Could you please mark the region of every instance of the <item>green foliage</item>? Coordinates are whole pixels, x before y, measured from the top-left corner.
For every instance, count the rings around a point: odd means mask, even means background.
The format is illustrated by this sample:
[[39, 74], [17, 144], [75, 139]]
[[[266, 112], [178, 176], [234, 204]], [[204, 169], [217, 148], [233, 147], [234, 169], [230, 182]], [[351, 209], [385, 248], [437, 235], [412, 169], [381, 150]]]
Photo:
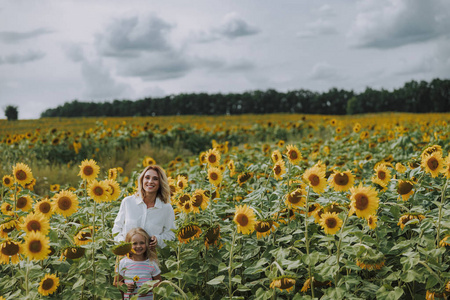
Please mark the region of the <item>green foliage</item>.
[[16, 106], [8, 105], [5, 109], [5, 116], [6, 116], [8, 121], [13, 121], [18, 119], [18, 107]]

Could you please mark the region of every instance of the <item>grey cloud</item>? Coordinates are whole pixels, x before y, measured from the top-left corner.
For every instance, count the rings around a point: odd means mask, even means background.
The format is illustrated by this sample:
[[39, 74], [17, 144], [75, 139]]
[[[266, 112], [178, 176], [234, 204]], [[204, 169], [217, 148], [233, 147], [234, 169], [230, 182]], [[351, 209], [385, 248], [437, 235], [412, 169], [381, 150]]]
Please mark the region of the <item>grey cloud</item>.
[[21, 41], [38, 37], [42, 35], [48, 34], [54, 32], [52, 31], [44, 28], [41, 28], [30, 31], [24, 32], [8, 31], [4, 31], [0, 32], [0, 41], [2, 41], [6, 43], [16, 43]]
[[315, 80], [327, 80], [332, 79], [334, 80], [341, 79], [341, 77], [338, 73], [337, 69], [325, 62], [320, 62], [322, 63], [318, 63], [314, 66], [310, 75], [310, 79]]
[[137, 16], [115, 20], [100, 34], [96, 35], [96, 44], [101, 54], [106, 56], [127, 57], [137, 57], [144, 52], [157, 52], [169, 50], [171, 47], [167, 39], [168, 34], [173, 26], [158, 17], [154, 15], [150, 15], [144, 18], [140, 18]]
[[324, 35], [328, 35], [335, 34], [337, 33], [336, 26], [329, 21], [322, 19], [318, 19], [318, 20], [309, 24], [307, 24], [305, 30], [298, 33], [297, 34], [298, 37], [305, 38], [314, 37]]
[[255, 64], [247, 59], [240, 59], [233, 61], [229, 62], [221, 58], [195, 58], [191, 64], [211, 72], [228, 72], [245, 71], [250, 70], [255, 68]]
[[27, 52], [22, 54], [13, 54], [7, 55], [2, 58], [0, 56], [0, 64], [22, 64], [30, 62], [39, 60], [45, 57], [46, 54], [44, 52], [31, 50]]
[[397, 1], [390, 0], [386, 1], [371, 2], [371, 5], [358, 13], [355, 23], [349, 32], [348, 36], [352, 44], [357, 47], [378, 48], [393, 48], [408, 44], [427, 41], [443, 35], [448, 35], [450, 31], [450, 6], [448, 1], [444, 0], [432, 0], [428, 1], [418, 0], [399, 0]]
[[235, 13], [228, 13], [225, 17], [223, 22], [219, 28], [214, 30], [221, 35], [231, 39], [244, 36], [253, 35], [259, 33], [259, 29], [249, 24]]
[[68, 58], [73, 62], [80, 62], [84, 60], [85, 59], [83, 50], [80, 46], [75, 44], [71, 44], [64, 47], [65, 53]]

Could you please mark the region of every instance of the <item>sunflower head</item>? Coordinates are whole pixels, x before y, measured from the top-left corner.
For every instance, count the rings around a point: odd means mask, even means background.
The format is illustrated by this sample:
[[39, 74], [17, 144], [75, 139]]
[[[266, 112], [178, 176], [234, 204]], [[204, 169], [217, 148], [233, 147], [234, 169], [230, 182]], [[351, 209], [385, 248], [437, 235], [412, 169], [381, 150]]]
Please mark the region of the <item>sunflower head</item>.
[[270, 284], [270, 288], [274, 289], [278, 288], [281, 291], [285, 291], [289, 293], [290, 292], [294, 290], [295, 285], [296, 281], [295, 277], [286, 275], [282, 275], [284, 276], [277, 277], [273, 279], [272, 280]]
[[364, 187], [361, 182], [358, 187], [354, 187], [350, 188], [351, 195], [350, 214], [356, 213], [359, 218], [367, 218], [371, 215], [375, 215], [379, 205], [379, 199], [376, 190], [372, 187]]
[[32, 231], [25, 236], [24, 249], [24, 255], [28, 257], [31, 260], [41, 260], [46, 259], [50, 252], [49, 239], [39, 231]]
[[237, 231], [244, 234], [251, 234], [255, 229], [256, 219], [254, 211], [249, 207], [246, 204], [241, 206], [236, 206], [235, 216], [234, 217], [234, 221], [237, 225]]
[[12, 176], [8, 175], [4, 175], [2, 179], [2, 182], [3, 186], [8, 187], [8, 188], [13, 186], [14, 184], [14, 178]]
[[334, 188], [334, 190], [339, 191], [346, 191], [350, 189], [350, 187], [352, 187], [354, 183], [355, 177], [350, 171], [348, 171], [340, 172], [336, 170], [330, 175], [329, 180], [330, 186]]
[[88, 194], [95, 202], [99, 203], [104, 202], [108, 202], [112, 199], [110, 199], [111, 194], [109, 190], [110, 190], [110, 186], [109, 185], [106, 181], [101, 181], [93, 180], [89, 183], [88, 188]]
[[206, 157], [206, 163], [210, 166], [219, 166], [221, 158], [221, 155], [219, 151], [215, 148], [208, 150], [205, 155]]
[[253, 173], [251, 172], [245, 172], [239, 175], [237, 180], [240, 186], [241, 186], [253, 177]]
[[304, 174], [303, 173], [303, 178], [308, 185], [313, 189], [313, 191], [320, 194], [320, 193], [324, 192], [325, 188], [326, 188], [327, 184], [325, 176], [325, 166], [321, 164], [317, 164], [312, 167], [306, 170]]
[[286, 172], [286, 168], [285, 163], [283, 160], [280, 160], [276, 162], [273, 168], [274, 175], [275, 179], [280, 180], [282, 177]]
[[399, 180], [397, 186], [397, 191], [399, 195], [402, 199], [403, 201], [407, 201], [412, 194], [414, 194], [414, 189], [413, 191], [414, 183], [408, 180]]
[[185, 189], [188, 185], [188, 180], [186, 176], [182, 175], [178, 175], [176, 180], [176, 184], [179, 190], [181, 190]]
[[44, 217], [45, 216], [39, 213], [29, 213], [24, 219], [22, 224], [21, 225], [21, 229], [23, 229], [27, 234], [34, 231], [38, 231], [45, 235], [49, 232], [50, 226], [48, 219]]
[[47, 296], [54, 293], [57, 289], [59, 285], [59, 278], [55, 275], [57, 274], [46, 274], [42, 279], [39, 285], [38, 292], [43, 296]]
[[40, 201], [36, 203], [35, 202], [34, 209], [35, 213], [39, 213], [43, 215], [47, 218], [51, 218], [50, 217], [53, 213], [53, 207], [51, 201], [47, 198], [45, 198]]
[[178, 229], [176, 235], [180, 243], [185, 243], [186, 245], [189, 241], [193, 240], [201, 235], [202, 231], [200, 227], [196, 224], [192, 223], [190, 223]]
[[121, 256], [128, 254], [132, 249], [132, 244], [133, 243], [124, 241], [112, 247], [111, 251], [116, 255]]
[[78, 175], [84, 180], [88, 181], [88, 182], [92, 181], [97, 178], [98, 174], [99, 174], [100, 168], [97, 164], [93, 159], [87, 160], [82, 161], [81, 165], [78, 167], [80, 167], [80, 171]]
[[222, 173], [219, 168], [215, 167], [210, 167], [208, 170], [208, 178], [210, 183], [216, 186], [219, 186], [222, 181], [223, 177]]
[[7, 239], [0, 244], [0, 264], [8, 264], [11, 259], [11, 263], [16, 264], [20, 262], [20, 258], [19, 255], [23, 253], [23, 251], [22, 244], [18, 242], [8, 239]]
[[205, 231], [204, 239], [206, 248], [209, 249], [209, 247], [213, 245], [218, 246], [220, 245], [220, 225], [214, 225], [210, 227]]
[[118, 172], [117, 168], [110, 168], [108, 171], [108, 179], [115, 180], [117, 179]]
[[74, 237], [74, 243], [79, 246], [85, 245], [88, 244], [92, 241], [93, 230], [93, 226], [87, 226], [82, 228], [78, 231], [78, 232]]
[[272, 230], [273, 232], [277, 226], [278, 228], [279, 224], [278, 223], [271, 219], [267, 219], [265, 220], [260, 220], [256, 221], [255, 225], [255, 229], [256, 233], [258, 239], [269, 235]]
[[422, 159], [421, 165], [423, 169], [424, 168], [425, 172], [430, 173], [433, 178], [438, 176], [440, 172], [444, 171], [444, 165], [445, 163], [441, 152], [433, 152], [433, 153], [425, 155]]
[[298, 163], [302, 160], [302, 156], [299, 150], [296, 146], [292, 145], [289, 145], [285, 148], [287, 148], [286, 153], [286, 155], [290, 163], [294, 165]]
[[151, 165], [155, 165], [156, 163], [156, 162], [152, 157], [146, 156], [143, 160], [143, 166], [144, 168]]
[[31, 170], [28, 165], [27, 165], [23, 163], [17, 163], [13, 168], [13, 174], [15, 181], [22, 185], [24, 188], [26, 184], [28, 184], [33, 181], [33, 176]]
[[63, 190], [53, 196], [53, 208], [55, 212], [64, 216], [64, 217], [68, 217], [74, 213], [78, 210], [78, 205], [79, 203], [77, 197], [73, 192], [67, 190]]
[[375, 171], [375, 173], [373, 177], [372, 178], [372, 182], [373, 182], [380, 185], [380, 186], [385, 187], [387, 186], [391, 178], [390, 170], [387, 167], [384, 163], [379, 163], [381, 164], [377, 164], [374, 169]]
[[76, 259], [80, 258], [85, 255], [86, 249], [79, 246], [69, 246], [62, 250], [62, 255], [67, 258], [70, 259]]
[[199, 212], [199, 208], [203, 209], [204, 210], [207, 208], [209, 200], [205, 193], [205, 191], [201, 189], [196, 189], [198, 190], [195, 190], [191, 198], [192, 204], [193, 207], [196, 212]]
[[304, 207], [306, 203], [306, 199], [305, 197], [306, 195], [304, 190], [300, 188], [297, 188], [297, 189], [286, 195], [285, 203], [288, 208], [293, 208]]
[[271, 158], [273, 162], [274, 163], [279, 162], [277, 161], [282, 160], [282, 155], [280, 151], [278, 150], [274, 150], [271, 155]]
[[343, 223], [343, 222], [339, 217], [337, 213], [333, 212], [334, 213], [326, 212], [321, 215], [321, 216], [319, 224], [321, 225], [324, 230], [325, 233], [328, 234], [333, 235], [337, 233], [340, 229]]
[[16, 204], [16, 208], [26, 212], [32, 209], [33, 201], [33, 199], [28, 195], [23, 195], [19, 197], [18, 196]]

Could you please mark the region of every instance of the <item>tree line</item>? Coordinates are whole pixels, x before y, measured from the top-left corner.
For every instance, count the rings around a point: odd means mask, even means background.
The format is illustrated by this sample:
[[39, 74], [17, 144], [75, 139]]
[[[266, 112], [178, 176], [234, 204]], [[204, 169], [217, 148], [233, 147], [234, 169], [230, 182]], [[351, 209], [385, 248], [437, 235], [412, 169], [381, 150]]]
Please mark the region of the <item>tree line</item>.
[[302, 89], [285, 92], [279, 92], [273, 89], [250, 91], [242, 93], [217, 94], [197, 93], [171, 95], [160, 98], [146, 98], [134, 101], [128, 100], [115, 100], [111, 102], [83, 102], [74, 100], [52, 109], [48, 109], [42, 113], [40, 117], [83, 117], [106, 116], [152, 116], [175, 115], [205, 115], [287, 113], [339, 115], [382, 112], [392, 111], [399, 112], [425, 113], [430, 112], [450, 112], [450, 80], [434, 79], [430, 82], [422, 81], [412, 81], [405, 83], [403, 87], [389, 91], [384, 89], [378, 90], [368, 87], [361, 93], [334, 88], [322, 93]]

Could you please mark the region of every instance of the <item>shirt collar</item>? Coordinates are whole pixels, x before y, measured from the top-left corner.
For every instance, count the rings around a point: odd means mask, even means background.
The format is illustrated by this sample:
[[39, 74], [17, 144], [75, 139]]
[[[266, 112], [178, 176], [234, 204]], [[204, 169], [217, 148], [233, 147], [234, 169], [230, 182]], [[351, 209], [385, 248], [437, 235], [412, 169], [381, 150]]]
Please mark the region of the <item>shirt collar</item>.
[[[156, 197], [154, 208], [162, 208], [163, 204], [163, 203], [157, 195], [157, 199]], [[142, 198], [138, 196], [136, 197], [135, 198], [136, 204], [138, 204], [138, 205], [142, 203], [143, 204], [145, 204]]]

